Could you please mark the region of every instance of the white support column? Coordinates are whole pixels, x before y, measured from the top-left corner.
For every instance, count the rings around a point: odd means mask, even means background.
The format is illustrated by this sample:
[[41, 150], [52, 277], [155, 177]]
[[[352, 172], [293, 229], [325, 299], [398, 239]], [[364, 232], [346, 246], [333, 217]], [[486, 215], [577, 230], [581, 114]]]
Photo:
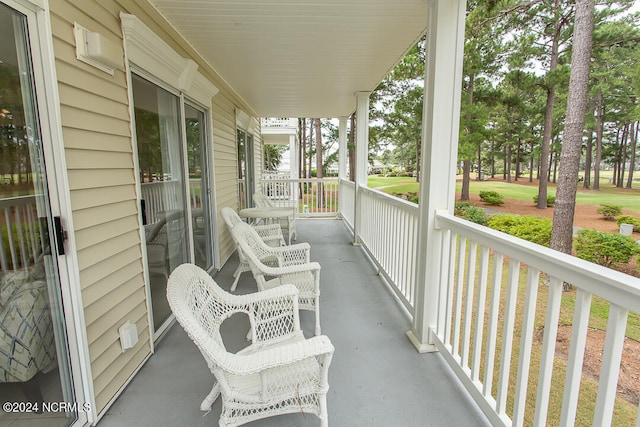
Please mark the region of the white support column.
[[342, 115], [339, 119], [339, 166], [338, 177], [341, 179], [346, 179], [346, 175], [348, 158], [348, 140], [347, 129], [348, 117]]
[[[338, 170], [339, 186], [341, 185], [341, 181], [347, 179], [346, 175], [348, 156], [348, 144], [347, 125], [348, 117], [342, 115], [339, 119], [339, 132], [338, 136], [339, 141], [338, 164]], [[342, 217], [342, 207], [345, 206], [344, 197], [344, 191], [338, 190], [338, 215]]]
[[299, 153], [297, 141], [297, 135], [291, 134], [289, 137], [290, 162], [290, 179], [299, 179]]
[[368, 121], [369, 123], [369, 97], [371, 92], [356, 92], [356, 145], [355, 149], [356, 153], [355, 172], [355, 194], [354, 231], [354, 244], [360, 244], [361, 216], [362, 212], [360, 200], [360, 187], [367, 187], [367, 175], [369, 132]]
[[[290, 164], [290, 168], [289, 179], [299, 179], [299, 153], [297, 141], [297, 133], [289, 135]], [[290, 184], [290, 191], [291, 202], [294, 207], [298, 206], [299, 194], [299, 187], [298, 183]]]
[[463, 55], [466, 0], [430, 0], [428, 6], [427, 41], [425, 65], [425, 83], [422, 138], [421, 181], [419, 200], [419, 213], [415, 312], [411, 330], [407, 335], [419, 352], [435, 351], [431, 334], [437, 323], [438, 295], [441, 281], [446, 279], [441, 277], [443, 231], [437, 228], [435, 217], [437, 210], [453, 211], [455, 192], [455, 175], [456, 171]]

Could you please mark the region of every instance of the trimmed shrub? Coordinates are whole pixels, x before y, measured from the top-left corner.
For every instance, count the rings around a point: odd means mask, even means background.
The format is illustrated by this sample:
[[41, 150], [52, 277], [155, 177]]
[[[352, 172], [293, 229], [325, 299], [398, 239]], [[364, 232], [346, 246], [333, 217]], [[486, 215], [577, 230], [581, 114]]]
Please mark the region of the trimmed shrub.
[[615, 218], [615, 220], [618, 226], [619, 226], [624, 223], [625, 224], [629, 224], [633, 225], [633, 231], [636, 232], [640, 232], [640, 218], [630, 215], [620, 215]]
[[622, 207], [617, 205], [603, 204], [601, 208], [598, 208], [596, 212], [603, 215], [606, 220], [612, 221], [622, 214]]
[[480, 199], [486, 204], [491, 205], [502, 205], [504, 204], [503, 197], [502, 195], [495, 191], [480, 191], [479, 194]]
[[611, 267], [621, 263], [628, 263], [632, 258], [640, 253], [640, 248], [636, 242], [632, 237], [613, 233], [600, 232], [590, 229], [583, 229], [578, 231], [577, 236], [574, 241], [574, 246], [576, 251], [576, 255], [580, 258], [606, 267]]
[[[554, 205], [555, 201], [555, 195], [547, 195], [547, 200], [546, 205], [547, 207], [551, 207]], [[533, 198], [535, 206], [536, 204], [537, 206], [538, 202], [539, 196], [537, 195], [536, 194]]]
[[519, 238], [548, 247], [550, 244], [552, 224], [552, 219], [534, 216], [523, 216], [511, 214], [495, 214], [488, 217], [486, 226], [498, 230]]
[[455, 202], [454, 211], [454, 215], [478, 224], [482, 225], [486, 225], [486, 215], [484, 209], [475, 206], [469, 202]]

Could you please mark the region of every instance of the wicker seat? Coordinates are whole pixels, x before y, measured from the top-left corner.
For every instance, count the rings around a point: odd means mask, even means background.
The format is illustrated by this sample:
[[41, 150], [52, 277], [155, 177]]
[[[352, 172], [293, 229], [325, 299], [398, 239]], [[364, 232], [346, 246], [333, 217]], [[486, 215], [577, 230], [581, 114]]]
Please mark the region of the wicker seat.
[[[254, 229], [266, 244], [273, 247], [276, 247], [285, 245], [285, 241], [283, 236], [281, 227], [277, 224], [271, 224], [267, 225], [259, 225], [253, 226]], [[231, 292], [235, 291], [241, 274], [246, 271], [250, 271], [250, 267], [247, 261], [241, 251], [238, 251], [239, 261], [237, 268], [233, 275], [234, 277], [234, 281], [230, 289]], [[221, 214], [230, 231], [231, 231], [236, 224], [242, 222], [242, 220], [234, 210], [228, 207], [221, 208]], [[237, 243], [233, 237], [237, 247]]]
[[[326, 395], [329, 388], [327, 378], [334, 348], [327, 336], [321, 336], [305, 339], [299, 325], [297, 289], [290, 285], [280, 286], [266, 291], [239, 296], [230, 294], [221, 289], [205, 271], [192, 264], [183, 264], [174, 270], [168, 281], [167, 296], [170, 306], [178, 321], [200, 350], [216, 380], [211, 391], [199, 408], [206, 412], [221, 393], [222, 399], [222, 409], [219, 426], [236, 426], [255, 420], [282, 414], [299, 412], [316, 414], [320, 419], [322, 427], [328, 425], [327, 418]], [[248, 315], [251, 326], [251, 344], [236, 354], [227, 351], [223, 343], [220, 327], [223, 321], [236, 313], [244, 313]]]
[[253, 275], [256, 280], [259, 290], [266, 290], [284, 284], [294, 284], [299, 291], [299, 303], [300, 309], [315, 311], [315, 335], [320, 335], [321, 331], [320, 326], [319, 304], [320, 288], [320, 263], [310, 261], [310, 244], [302, 243], [280, 247], [271, 247], [265, 244], [253, 228], [245, 223], [237, 223], [231, 231], [240, 251], [248, 262]]
[[253, 201], [256, 206], [260, 208], [287, 208], [291, 210], [291, 214], [287, 217], [278, 219], [278, 224], [282, 227], [284, 236], [288, 236], [288, 243], [290, 244], [292, 239], [297, 241], [296, 222], [296, 209], [289, 206], [276, 206], [271, 199], [262, 193], [258, 193], [253, 194]]

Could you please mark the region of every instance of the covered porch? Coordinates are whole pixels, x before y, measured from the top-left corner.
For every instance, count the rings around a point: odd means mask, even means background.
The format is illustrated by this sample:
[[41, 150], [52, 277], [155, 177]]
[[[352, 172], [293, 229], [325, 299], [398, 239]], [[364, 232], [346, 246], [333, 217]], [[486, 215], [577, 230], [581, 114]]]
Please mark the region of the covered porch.
[[[418, 354], [403, 334], [412, 327], [410, 316], [377, 271], [362, 249], [352, 244], [352, 234], [344, 222], [336, 219], [299, 220], [297, 240], [311, 243], [311, 259], [321, 263], [321, 318], [323, 333], [329, 336], [336, 349], [329, 375], [330, 387], [328, 398], [329, 424], [337, 426], [449, 426], [453, 425], [476, 426], [489, 425], [488, 421], [464, 389], [440, 353]], [[201, 354], [180, 326], [175, 324], [156, 347], [156, 352], [99, 423], [99, 427], [128, 425], [149, 426], [171, 426], [175, 425], [204, 426], [216, 425], [220, 412], [220, 401], [216, 402], [211, 413], [203, 417], [198, 404], [210, 389], [213, 379]], [[318, 425], [314, 415], [294, 414], [254, 422], [249, 425], [298, 426]], [[232, 318], [228, 329], [231, 349], [246, 345], [243, 337], [249, 325], [241, 319]], [[235, 255], [214, 277], [219, 285], [228, 290], [231, 285], [237, 260]], [[243, 273], [236, 293], [254, 292], [257, 287], [250, 273]], [[306, 336], [313, 336], [314, 317], [312, 312], [301, 311], [301, 323]]]

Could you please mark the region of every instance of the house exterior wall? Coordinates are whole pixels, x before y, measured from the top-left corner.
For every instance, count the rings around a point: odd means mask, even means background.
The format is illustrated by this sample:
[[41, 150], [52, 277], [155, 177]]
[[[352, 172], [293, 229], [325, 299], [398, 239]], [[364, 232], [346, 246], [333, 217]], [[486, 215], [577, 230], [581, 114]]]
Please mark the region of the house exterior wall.
[[[198, 71], [221, 90], [212, 100], [212, 133], [214, 164], [216, 209], [226, 206], [237, 208], [235, 124], [235, 109], [239, 107], [246, 111], [252, 111], [164, 20], [155, 10], [142, 0], [50, 0], [50, 12], [56, 71], [58, 79], [64, 148], [66, 160], [74, 229], [72, 234], [77, 248], [77, 260], [84, 313], [96, 413], [101, 414], [148, 356], [152, 348], [148, 318], [136, 184], [136, 176], [127, 81], [124, 65], [112, 76], [77, 60], [73, 27], [75, 22], [121, 46], [123, 42], [119, 13], [123, 12], [135, 15], [183, 57], [193, 59], [198, 65]], [[137, 325], [140, 340], [132, 350], [122, 353], [117, 329], [128, 320]], [[217, 231], [220, 259], [226, 261], [235, 248], [223, 221], [219, 218]]]

